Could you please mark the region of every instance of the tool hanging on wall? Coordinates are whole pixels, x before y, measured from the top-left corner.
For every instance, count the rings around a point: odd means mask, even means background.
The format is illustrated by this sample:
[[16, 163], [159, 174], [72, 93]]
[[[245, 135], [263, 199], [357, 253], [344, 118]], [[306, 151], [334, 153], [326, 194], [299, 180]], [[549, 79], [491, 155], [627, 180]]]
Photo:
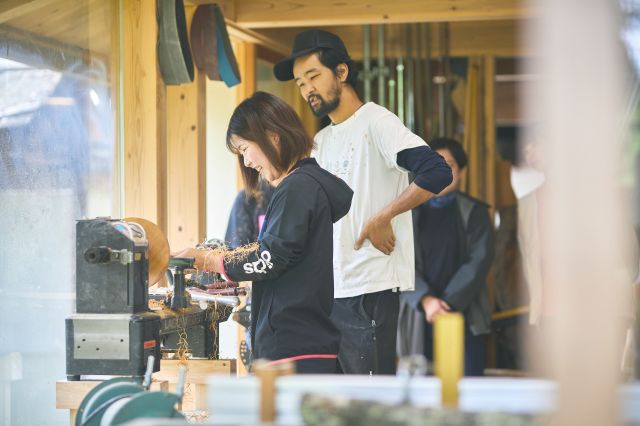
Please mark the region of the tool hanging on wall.
[[241, 79], [236, 59], [231, 44], [222, 10], [217, 4], [204, 4], [197, 7], [191, 24], [190, 33], [191, 45], [196, 65], [200, 71], [204, 72], [210, 80], [223, 81], [229, 87], [237, 85]]
[[210, 80], [220, 81], [221, 77], [218, 70], [217, 47], [217, 33], [216, 28], [214, 6], [210, 5], [201, 5], [197, 7], [192, 20], [190, 30], [190, 38], [193, 55], [196, 66], [200, 71], [205, 73]]
[[225, 19], [221, 10], [217, 4], [214, 4], [213, 12], [214, 11], [216, 27], [216, 35], [217, 57], [219, 73], [222, 79], [228, 87], [233, 87], [241, 82], [241, 78], [237, 63], [226, 27]]
[[186, 20], [183, 0], [157, 0], [158, 16], [158, 37], [157, 52], [160, 71], [165, 84], [170, 85], [176, 85], [193, 82], [194, 76], [194, 68], [188, 38]]

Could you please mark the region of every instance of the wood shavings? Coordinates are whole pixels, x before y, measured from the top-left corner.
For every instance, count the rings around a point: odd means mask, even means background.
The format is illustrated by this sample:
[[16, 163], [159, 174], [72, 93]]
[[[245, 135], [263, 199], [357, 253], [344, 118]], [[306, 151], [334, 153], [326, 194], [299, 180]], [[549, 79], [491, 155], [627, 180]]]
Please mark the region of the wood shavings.
[[158, 311], [164, 309], [166, 306], [163, 300], [150, 299], [148, 302], [148, 306], [151, 311]]
[[225, 260], [234, 264], [246, 260], [250, 254], [256, 252], [259, 248], [259, 242], [254, 242], [231, 250], [226, 248], [219, 247], [214, 249], [209, 249], [205, 256], [203, 264], [204, 271], [211, 270], [210, 266], [212, 265], [214, 256], [223, 255]]

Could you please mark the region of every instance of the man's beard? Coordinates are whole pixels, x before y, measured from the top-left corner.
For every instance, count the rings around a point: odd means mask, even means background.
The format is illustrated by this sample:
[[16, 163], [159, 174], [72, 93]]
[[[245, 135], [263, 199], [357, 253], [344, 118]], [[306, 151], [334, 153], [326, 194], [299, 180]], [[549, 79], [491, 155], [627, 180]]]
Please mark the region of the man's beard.
[[[320, 95], [315, 94], [309, 97], [308, 102], [311, 109], [313, 113], [316, 117], [321, 118], [327, 115], [335, 110], [339, 106], [340, 100], [340, 90], [339, 85], [337, 88], [333, 88], [329, 93], [329, 101], [325, 101]], [[314, 96], [317, 100], [317, 105], [315, 108], [312, 106], [310, 101]]]

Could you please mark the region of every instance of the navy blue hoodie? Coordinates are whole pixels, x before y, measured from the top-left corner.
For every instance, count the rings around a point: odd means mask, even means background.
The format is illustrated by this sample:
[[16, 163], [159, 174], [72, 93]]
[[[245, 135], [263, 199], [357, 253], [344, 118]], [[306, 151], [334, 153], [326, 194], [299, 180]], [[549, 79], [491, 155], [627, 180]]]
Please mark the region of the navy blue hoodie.
[[240, 260], [224, 259], [224, 270], [228, 278], [235, 281], [253, 281], [252, 302], [252, 344], [255, 359], [264, 358], [273, 360], [303, 355], [328, 354], [338, 354], [340, 334], [330, 319], [334, 296], [333, 271], [333, 224], [347, 214], [350, 208], [353, 192], [346, 183], [318, 165], [315, 159], [309, 158], [298, 162], [291, 173], [279, 184], [267, 209], [263, 226], [259, 238], [259, 248]]

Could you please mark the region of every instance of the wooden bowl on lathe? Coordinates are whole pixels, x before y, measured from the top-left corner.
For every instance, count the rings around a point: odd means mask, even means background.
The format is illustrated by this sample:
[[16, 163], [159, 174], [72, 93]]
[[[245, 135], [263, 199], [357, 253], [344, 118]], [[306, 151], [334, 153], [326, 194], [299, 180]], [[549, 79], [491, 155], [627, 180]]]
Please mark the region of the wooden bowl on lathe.
[[148, 266], [149, 274], [148, 285], [151, 286], [159, 282], [164, 276], [169, 264], [170, 256], [170, 250], [168, 240], [160, 228], [154, 223], [146, 219], [135, 217], [130, 217], [123, 219], [126, 222], [133, 222], [139, 224], [145, 231], [148, 243]]

